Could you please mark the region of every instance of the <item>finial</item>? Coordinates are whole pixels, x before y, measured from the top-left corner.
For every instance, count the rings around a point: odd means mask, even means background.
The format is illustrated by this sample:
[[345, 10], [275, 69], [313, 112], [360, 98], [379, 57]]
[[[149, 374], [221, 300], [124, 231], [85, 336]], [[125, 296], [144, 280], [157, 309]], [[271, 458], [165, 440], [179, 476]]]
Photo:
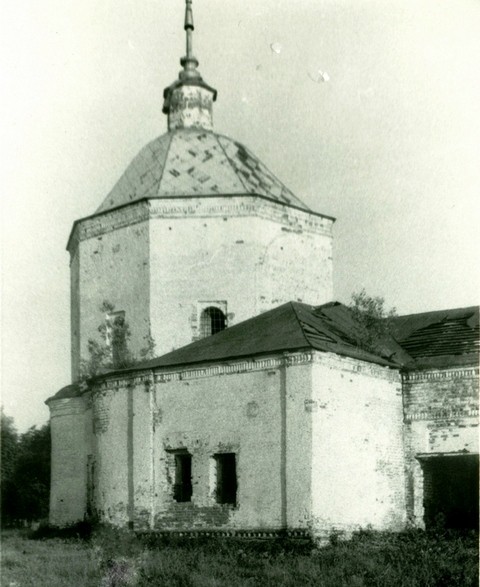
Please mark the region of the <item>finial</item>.
[[186, 55], [179, 60], [183, 68], [179, 74], [179, 79], [164, 90], [164, 97], [163, 112], [168, 115], [168, 127], [170, 131], [180, 128], [201, 128], [212, 131], [212, 104], [216, 99], [217, 94], [216, 90], [205, 83], [197, 69], [199, 62], [193, 55], [192, 42], [192, 33], [194, 29], [192, 5], [192, 0], [186, 0], [184, 28], [186, 35]]
[[193, 17], [192, 4], [192, 0], [186, 0], [185, 20], [184, 29], [186, 32], [186, 58], [188, 59], [193, 57], [192, 50], [192, 31], [194, 30]]
[[193, 19], [192, 0], [186, 0], [185, 17], [184, 29], [186, 32], [186, 56], [181, 59], [180, 62], [184, 70], [185, 71], [180, 72], [180, 79], [184, 79], [196, 77], [200, 77], [196, 69], [199, 64], [198, 60], [193, 56], [192, 43], [192, 33], [194, 29]]

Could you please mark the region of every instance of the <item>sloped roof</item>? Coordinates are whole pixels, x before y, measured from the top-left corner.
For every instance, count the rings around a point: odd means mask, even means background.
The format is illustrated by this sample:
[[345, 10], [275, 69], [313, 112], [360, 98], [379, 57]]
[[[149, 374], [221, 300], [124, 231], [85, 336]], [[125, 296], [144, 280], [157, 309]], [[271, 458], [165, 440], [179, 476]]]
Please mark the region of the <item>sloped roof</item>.
[[377, 355], [360, 349], [355, 342], [355, 325], [347, 308], [339, 303], [335, 302], [316, 307], [296, 302], [289, 302], [278, 307], [226, 329], [212, 336], [197, 341], [159, 357], [135, 366], [133, 370], [163, 367], [170, 367], [195, 363], [216, 361], [277, 352], [311, 348], [323, 351], [331, 352], [384, 365], [399, 366], [410, 359], [393, 339], [383, 342]]
[[64, 399], [81, 396], [84, 392], [88, 390], [89, 388], [87, 383], [73, 383], [62, 388], [53, 396], [49, 398], [45, 401], [46, 404], [53, 399], [57, 400]]
[[479, 310], [477, 306], [399, 316], [393, 319], [394, 328], [393, 335], [414, 360], [417, 368], [434, 367], [445, 367], [478, 363], [479, 343]]
[[[332, 302], [317, 307], [297, 302], [290, 302], [230, 327], [218, 333], [175, 350], [158, 358], [143, 362], [130, 369], [116, 372], [120, 373], [147, 369], [177, 367], [184, 365], [233, 359], [249, 356], [304, 349], [314, 349], [396, 368], [414, 369], [451, 367], [459, 365], [478, 364], [479, 332], [479, 307], [473, 307], [400, 316], [393, 319], [394, 329], [393, 335], [379, 341], [376, 354], [360, 349], [356, 343], [358, 326], [347, 307], [337, 302]], [[65, 387], [47, 401], [81, 395], [86, 388], [74, 384]], [[104, 374], [100, 378], [112, 375], [112, 371]]]
[[243, 145], [225, 136], [201, 129], [179, 129], [158, 137], [145, 146], [133, 160], [96, 212], [99, 213], [146, 198], [156, 198], [178, 196], [203, 196], [253, 194], [262, 196], [309, 211], [309, 208], [286, 187]]

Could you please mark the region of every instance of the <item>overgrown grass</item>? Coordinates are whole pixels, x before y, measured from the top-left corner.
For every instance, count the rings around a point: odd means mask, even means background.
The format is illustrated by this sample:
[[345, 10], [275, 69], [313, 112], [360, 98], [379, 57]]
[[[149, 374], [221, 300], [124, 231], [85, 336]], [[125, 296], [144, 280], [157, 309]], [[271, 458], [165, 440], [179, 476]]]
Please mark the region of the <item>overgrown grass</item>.
[[100, 529], [88, 538], [71, 537], [67, 538], [50, 537], [33, 540], [24, 532], [8, 531], [2, 535], [2, 587], [58, 587], [71, 586], [120, 587], [124, 586], [187, 587], [275, 587], [286, 586], [353, 587], [478, 587], [478, 537], [476, 533], [461, 536], [457, 534], [429, 534], [417, 531], [400, 534], [360, 532], [347, 542], [336, 542], [319, 549], [308, 543], [283, 540], [270, 541], [208, 540], [168, 540], [136, 537], [127, 532]]

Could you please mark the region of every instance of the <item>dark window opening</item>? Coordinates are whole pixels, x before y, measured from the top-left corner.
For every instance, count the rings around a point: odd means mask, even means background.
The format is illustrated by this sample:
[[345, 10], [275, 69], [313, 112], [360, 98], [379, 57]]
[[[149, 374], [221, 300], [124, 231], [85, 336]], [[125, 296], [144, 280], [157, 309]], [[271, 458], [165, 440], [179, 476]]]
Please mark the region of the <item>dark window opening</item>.
[[236, 455], [233, 453], [215, 454], [216, 468], [216, 502], [222, 504], [236, 504], [237, 496]]
[[207, 308], [202, 312], [200, 322], [200, 334], [202, 338], [218, 333], [226, 328], [226, 317], [224, 313], [218, 308], [212, 306]]
[[451, 455], [420, 458], [424, 476], [424, 520], [427, 528], [442, 526], [449, 529], [478, 529], [479, 523], [479, 464], [478, 455]]
[[191, 473], [192, 469], [192, 457], [188, 452], [175, 453], [175, 478], [173, 496], [175, 501], [180, 502], [187, 502], [191, 501], [192, 493], [192, 477]]

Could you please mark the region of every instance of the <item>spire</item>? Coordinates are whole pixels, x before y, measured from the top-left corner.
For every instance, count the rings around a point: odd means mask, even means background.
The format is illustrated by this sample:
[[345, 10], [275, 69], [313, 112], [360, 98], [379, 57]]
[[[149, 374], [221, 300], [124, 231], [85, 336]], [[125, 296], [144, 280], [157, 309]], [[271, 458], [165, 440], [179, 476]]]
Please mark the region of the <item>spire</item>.
[[194, 27], [193, 20], [192, 0], [186, 0], [185, 17], [184, 29], [186, 32], [186, 56], [179, 61], [184, 69], [180, 72], [179, 77], [180, 79], [195, 78], [199, 78], [201, 77], [199, 73], [196, 69], [199, 64], [198, 60], [193, 56], [192, 45], [192, 40]]
[[164, 98], [163, 113], [168, 114], [168, 127], [170, 131], [180, 128], [204, 128], [209, 131], [213, 128], [212, 115], [212, 103], [216, 100], [217, 92], [204, 82], [197, 68], [199, 64], [198, 60], [193, 56], [192, 41], [194, 26], [193, 19], [192, 0], [186, 0], [184, 28], [186, 35], [186, 55], [179, 60], [182, 68], [176, 81], [164, 90]]

